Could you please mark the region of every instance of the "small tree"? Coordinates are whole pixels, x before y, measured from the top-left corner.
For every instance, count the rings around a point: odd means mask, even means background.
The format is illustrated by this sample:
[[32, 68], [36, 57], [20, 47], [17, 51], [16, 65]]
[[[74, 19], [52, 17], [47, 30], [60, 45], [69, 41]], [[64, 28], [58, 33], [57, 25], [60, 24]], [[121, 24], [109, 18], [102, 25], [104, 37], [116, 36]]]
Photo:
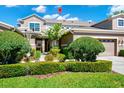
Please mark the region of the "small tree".
[[124, 13], [124, 10], [119, 10], [121, 11], [116, 11], [109, 15], [111, 18], [113, 15], [117, 15], [123, 13]]
[[105, 49], [102, 43], [96, 39], [89, 37], [82, 37], [77, 39], [69, 45], [68, 50], [69, 55], [70, 55], [75, 59], [79, 61], [81, 60], [82, 61], [89, 61], [93, 62], [96, 61], [96, 55], [98, 55], [100, 53], [105, 51]]
[[44, 32], [47, 37], [52, 41], [52, 47], [58, 46], [58, 41], [63, 35], [67, 33], [68, 32], [64, 29], [63, 29], [61, 24], [57, 23], [58, 24], [55, 24], [48, 29], [48, 30]]
[[5, 32], [0, 32], [0, 60], [1, 64], [10, 64], [19, 62], [22, 58], [22, 57], [28, 53], [30, 49], [30, 46], [27, 40], [22, 36], [14, 32], [10, 31], [3, 31]]

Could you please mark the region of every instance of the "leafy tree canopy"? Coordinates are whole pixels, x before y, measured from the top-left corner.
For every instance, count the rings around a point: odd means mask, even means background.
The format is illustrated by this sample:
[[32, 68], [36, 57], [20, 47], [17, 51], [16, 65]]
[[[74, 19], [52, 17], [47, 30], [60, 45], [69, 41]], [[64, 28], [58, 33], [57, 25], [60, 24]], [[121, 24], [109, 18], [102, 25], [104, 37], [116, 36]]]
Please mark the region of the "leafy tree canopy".
[[124, 13], [124, 10], [119, 10], [121, 11], [116, 11], [114, 12], [110, 15], [108, 16], [112, 17], [113, 15], [117, 15], [123, 13]]
[[55, 24], [52, 26], [46, 31], [45, 32], [45, 33], [48, 37], [49, 39], [54, 40], [59, 40], [63, 35], [67, 33], [68, 32], [64, 29], [63, 28], [61, 24], [57, 23], [58, 24]]
[[30, 48], [29, 41], [28, 43], [27, 39], [20, 35], [14, 32], [10, 31], [3, 31], [5, 32], [0, 32], [0, 60], [1, 64], [7, 64], [16, 63], [21, 60], [21, 59], [25, 54], [29, 52]]

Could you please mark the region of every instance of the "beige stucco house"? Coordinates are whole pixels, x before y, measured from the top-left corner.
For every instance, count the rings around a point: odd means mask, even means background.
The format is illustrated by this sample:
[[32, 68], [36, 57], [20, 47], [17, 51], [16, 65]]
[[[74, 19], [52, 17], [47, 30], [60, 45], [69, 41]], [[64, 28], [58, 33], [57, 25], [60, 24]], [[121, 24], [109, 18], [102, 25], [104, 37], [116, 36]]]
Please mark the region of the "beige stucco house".
[[19, 19], [18, 29], [26, 36], [30, 39], [31, 40], [29, 40], [32, 47], [42, 51], [43, 52], [47, 52], [49, 49], [50, 45], [50, 41], [43, 35], [42, 31], [46, 31], [50, 26], [56, 23], [61, 23], [67, 30], [68, 28], [69, 33], [62, 37], [59, 42], [60, 43], [60, 47], [64, 47], [68, 45], [68, 44], [72, 42], [76, 39], [83, 36], [87, 36], [96, 38], [101, 41], [104, 45], [106, 50], [105, 51], [105, 52], [100, 54], [100, 55], [107, 56], [114, 56], [118, 55], [119, 50], [124, 49], [124, 14], [120, 14], [115, 16], [113, 16], [98, 23], [90, 22], [71, 21], [65, 20], [49, 20], [44, 19], [37, 15], [34, 14], [24, 18], [23, 17], [20, 21]]

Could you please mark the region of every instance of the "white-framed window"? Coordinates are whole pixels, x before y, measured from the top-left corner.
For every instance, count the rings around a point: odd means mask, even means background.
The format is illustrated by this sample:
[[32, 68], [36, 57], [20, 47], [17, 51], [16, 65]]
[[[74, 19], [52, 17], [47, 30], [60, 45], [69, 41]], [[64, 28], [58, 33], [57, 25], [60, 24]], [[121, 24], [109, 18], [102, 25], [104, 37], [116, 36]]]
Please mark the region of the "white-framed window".
[[30, 22], [29, 25], [29, 30], [38, 32], [42, 29], [40, 29], [41, 26], [39, 22]]
[[124, 27], [124, 18], [118, 18], [117, 21], [117, 26], [120, 27]]

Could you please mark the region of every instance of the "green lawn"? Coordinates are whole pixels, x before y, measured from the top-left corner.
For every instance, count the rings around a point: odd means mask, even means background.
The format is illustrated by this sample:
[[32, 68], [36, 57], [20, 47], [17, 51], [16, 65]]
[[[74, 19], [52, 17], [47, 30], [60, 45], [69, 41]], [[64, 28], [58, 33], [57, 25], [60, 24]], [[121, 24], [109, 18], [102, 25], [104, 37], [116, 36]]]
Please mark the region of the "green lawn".
[[110, 87], [114, 88], [118, 87], [116, 88], [124, 87], [124, 75], [117, 74], [113, 73], [83, 73], [79, 72], [75, 73], [73, 72], [71, 73], [66, 73], [52, 77], [52, 78], [43, 79], [39, 79], [37, 78], [26, 76], [28, 77], [19, 77], [3, 79], [0, 79], [0, 87], [19, 88], [25, 87], [26, 88], [30, 88], [28, 87], [35, 88], [110, 88]]

